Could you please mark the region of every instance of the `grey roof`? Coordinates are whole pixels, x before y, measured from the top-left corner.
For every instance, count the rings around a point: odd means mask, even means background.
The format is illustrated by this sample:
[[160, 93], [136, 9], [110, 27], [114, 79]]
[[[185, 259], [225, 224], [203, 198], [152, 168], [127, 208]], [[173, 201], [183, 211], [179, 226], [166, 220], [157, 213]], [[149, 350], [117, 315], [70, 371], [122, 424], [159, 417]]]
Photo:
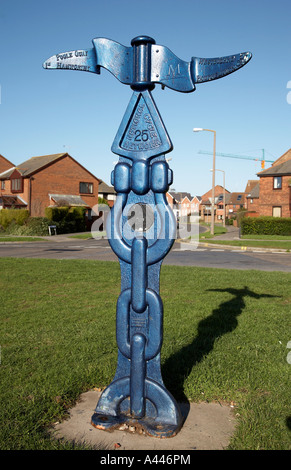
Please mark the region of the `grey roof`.
[[254, 186], [250, 193], [247, 196], [247, 198], [259, 198], [259, 187], [260, 189], [259, 181], [256, 186]]
[[186, 192], [179, 192], [169, 191], [169, 193], [176, 201], [181, 202], [184, 197], [189, 197], [187, 198], [191, 201], [193, 198], [190, 193]]
[[5, 176], [5, 178], [9, 178], [16, 168], [22, 176], [29, 176], [54, 161], [59, 159], [68, 154], [66, 153], [59, 153], [61, 154], [56, 154], [41, 156], [33, 157], [3, 173], [0, 176], [0, 178]]
[[[225, 192], [225, 200], [226, 204], [228, 204], [230, 200], [231, 194], [232, 193]], [[223, 193], [221, 193], [217, 196], [215, 196], [215, 200], [216, 198], [217, 200], [216, 204], [218, 202], [223, 202]], [[211, 202], [209, 199], [209, 203], [211, 204]]]
[[98, 190], [99, 193], [112, 194], [116, 194], [114, 187], [107, 185], [104, 181], [100, 180]]
[[245, 198], [245, 193], [243, 192], [234, 192], [230, 194], [230, 197], [228, 203], [231, 204], [242, 204], [244, 202]]
[[50, 197], [53, 201], [57, 203], [61, 203], [67, 206], [83, 206], [88, 207], [88, 204], [83, 201], [81, 197], [82, 196], [77, 195], [57, 194], [49, 194]]
[[275, 165], [269, 168], [258, 173], [258, 176], [268, 176], [287, 175], [291, 175], [291, 159], [288, 160], [280, 164]]
[[251, 192], [254, 187], [258, 184], [259, 180], [257, 179], [255, 180], [248, 180], [246, 187], [244, 192], [248, 194]]

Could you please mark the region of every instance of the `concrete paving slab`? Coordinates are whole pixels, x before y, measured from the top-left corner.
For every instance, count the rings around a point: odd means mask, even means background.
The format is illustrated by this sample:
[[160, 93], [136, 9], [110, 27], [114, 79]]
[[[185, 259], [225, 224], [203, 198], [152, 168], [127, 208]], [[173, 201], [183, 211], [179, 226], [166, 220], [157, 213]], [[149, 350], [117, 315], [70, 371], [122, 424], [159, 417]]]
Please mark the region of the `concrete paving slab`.
[[222, 450], [227, 447], [235, 429], [235, 418], [233, 410], [230, 406], [217, 403], [197, 403], [180, 405], [182, 413], [186, 417], [181, 430], [175, 437], [160, 439], [128, 430], [116, 430], [109, 432], [97, 429], [91, 425], [91, 417], [94, 412], [101, 393], [93, 390], [82, 394], [77, 404], [70, 410], [68, 419], [60, 423], [55, 423], [52, 432], [52, 436], [57, 439], [90, 445], [98, 449], [107, 451], [116, 450], [185, 450]]

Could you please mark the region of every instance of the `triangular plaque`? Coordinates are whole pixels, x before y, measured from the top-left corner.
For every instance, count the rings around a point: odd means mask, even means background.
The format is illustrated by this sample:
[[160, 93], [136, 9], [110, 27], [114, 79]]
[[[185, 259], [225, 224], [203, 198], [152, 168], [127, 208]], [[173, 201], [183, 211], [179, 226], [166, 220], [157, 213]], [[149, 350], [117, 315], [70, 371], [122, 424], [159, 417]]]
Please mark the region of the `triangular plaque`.
[[149, 91], [139, 92], [141, 93], [134, 92], [117, 133], [111, 149], [113, 153], [135, 160], [145, 160], [171, 151], [173, 148], [172, 144], [153, 99]]

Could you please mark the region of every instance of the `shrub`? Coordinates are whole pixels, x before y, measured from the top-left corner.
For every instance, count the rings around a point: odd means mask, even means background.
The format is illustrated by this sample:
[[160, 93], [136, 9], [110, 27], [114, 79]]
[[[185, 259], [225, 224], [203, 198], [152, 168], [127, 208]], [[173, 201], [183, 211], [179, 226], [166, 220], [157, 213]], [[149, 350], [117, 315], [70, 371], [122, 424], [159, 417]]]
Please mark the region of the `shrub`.
[[280, 235], [291, 236], [291, 218], [265, 217], [256, 217], [258, 218], [247, 217], [243, 218], [241, 222], [241, 230], [243, 235], [253, 234], [264, 235]]
[[240, 227], [243, 219], [244, 218], [247, 211], [245, 208], [241, 208], [243, 209], [239, 209], [236, 215], [237, 225], [239, 227]]
[[61, 221], [67, 216], [70, 209], [68, 206], [63, 206], [65, 207], [47, 207], [45, 210], [45, 215], [50, 221], [59, 222]]
[[29, 236], [36, 235], [41, 236], [45, 236], [49, 234], [48, 229], [50, 222], [47, 218], [43, 217], [29, 217], [22, 226], [16, 224], [14, 220], [10, 223], [5, 232], [14, 235]]
[[24, 224], [24, 222], [28, 219], [29, 215], [29, 211], [25, 209], [3, 209], [1, 210], [0, 211], [0, 224], [5, 230], [14, 220], [14, 223], [20, 226]]
[[226, 219], [225, 223], [227, 224], [225, 225], [233, 225], [233, 219]]
[[98, 204], [104, 204], [109, 205], [107, 200], [104, 198], [98, 197]]
[[86, 230], [86, 226], [85, 217], [86, 209], [83, 207], [71, 207], [65, 206], [63, 207], [49, 207], [45, 209], [45, 214], [51, 225], [56, 225], [56, 229], [58, 234], [72, 233], [77, 232], [82, 232]]

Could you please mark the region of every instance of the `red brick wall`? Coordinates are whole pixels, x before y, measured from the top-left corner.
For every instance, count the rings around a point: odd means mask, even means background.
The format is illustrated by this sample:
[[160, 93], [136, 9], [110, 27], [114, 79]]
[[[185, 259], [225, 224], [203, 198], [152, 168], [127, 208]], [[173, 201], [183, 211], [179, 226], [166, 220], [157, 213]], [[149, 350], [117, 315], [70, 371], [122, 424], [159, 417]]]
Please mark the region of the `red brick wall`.
[[[9, 179], [5, 180], [5, 189], [1, 190], [0, 189], [0, 194], [7, 195], [11, 195], [20, 196], [28, 205], [29, 201], [29, 183], [28, 179], [23, 179], [22, 182], [22, 187], [23, 191], [21, 192], [13, 192], [11, 186], [11, 181], [12, 180]], [[18, 177], [21, 177], [20, 173]], [[14, 172], [14, 176], [15, 174], [17, 172]]]
[[[219, 185], [216, 185], [215, 188], [215, 197], [223, 193], [223, 187]], [[206, 200], [210, 198], [212, 198], [212, 189], [209, 190], [209, 191], [202, 195], [202, 200]], [[229, 193], [229, 191], [227, 190], [224, 191], [227, 193]]]
[[1, 154], [0, 156], [0, 173], [1, 173], [13, 167], [14, 165], [10, 162], [4, 157]]
[[[49, 194], [57, 194], [80, 195], [84, 202], [86, 203], [91, 207], [98, 203], [98, 179], [94, 177], [77, 163], [69, 157], [67, 156], [59, 160], [58, 160], [48, 167], [33, 175], [31, 183], [31, 216], [45, 216], [45, 208], [50, 205], [50, 201]], [[93, 194], [80, 194], [79, 189], [79, 182], [84, 182], [93, 183]], [[28, 198], [23, 197], [28, 203]]]
[[282, 208], [281, 213], [282, 217], [291, 217], [290, 204], [290, 190], [289, 183], [291, 175], [282, 175], [282, 189], [273, 189], [273, 177], [260, 177], [260, 182], [259, 212], [261, 216], [273, 216], [273, 206], [279, 206]]
[[[247, 198], [247, 210], [251, 212], [255, 212], [258, 213], [259, 211], [259, 198]], [[251, 200], [253, 201], [251, 204]]]

